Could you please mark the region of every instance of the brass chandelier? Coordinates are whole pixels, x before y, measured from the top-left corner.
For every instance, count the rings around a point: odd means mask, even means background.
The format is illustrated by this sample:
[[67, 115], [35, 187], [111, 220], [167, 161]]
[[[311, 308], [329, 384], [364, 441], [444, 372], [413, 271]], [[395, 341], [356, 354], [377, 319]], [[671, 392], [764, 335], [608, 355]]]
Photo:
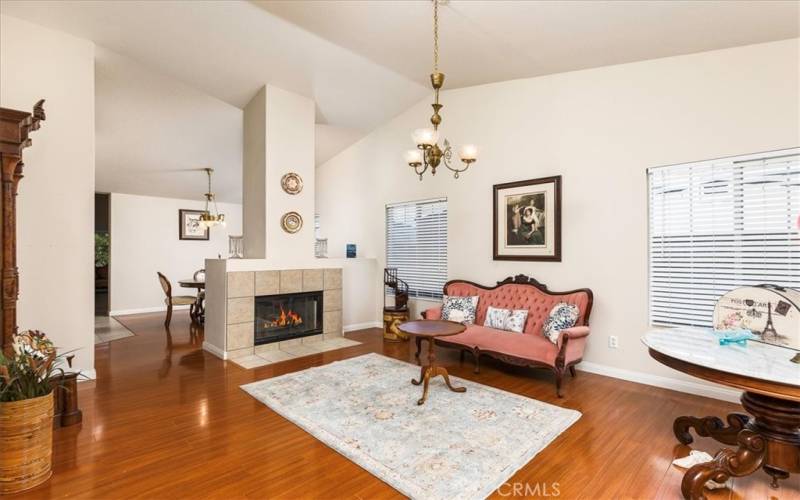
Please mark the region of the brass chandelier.
[[458, 178], [460, 173], [466, 171], [477, 159], [477, 147], [471, 144], [463, 145], [459, 152], [459, 158], [463, 165], [462, 169], [451, 164], [453, 153], [449, 141], [445, 138], [441, 148], [438, 143], [438, 127], [443, 120], [439, 112], [443, 106], [439, 101], [439, 92], [444, 83], [445, 75], [438, 71], [439, 56], [438, 13], [439, 0], [433, 0], [434, 40], [434, 65], [433, 72], [430, 76], [431, 83], [434, 90], [434, 101], [432, 105], [434, 112], [430, 119], [433, 128], [426, 128], [416, 129], [412, 134], [412, 138], [418, 150], [409, 150], [406, 154], [406, 161], [414, 170], [422, 181], [423, 175], [430, 167], [432, 175], [435, 175], [437, 167], [442, 164], [454, 173], [454, 177]]
[[215, 196], [212, 190], [212, 178], [213, 168], [204, 168], [203, 170], [207, 173], [208, 179], [208, 191], [205, 195], [205, 209], [198, 219], [201, 226], [209, 228], [219, 225], [225, 226], [225, 215], [220, 213], [217, 207]]

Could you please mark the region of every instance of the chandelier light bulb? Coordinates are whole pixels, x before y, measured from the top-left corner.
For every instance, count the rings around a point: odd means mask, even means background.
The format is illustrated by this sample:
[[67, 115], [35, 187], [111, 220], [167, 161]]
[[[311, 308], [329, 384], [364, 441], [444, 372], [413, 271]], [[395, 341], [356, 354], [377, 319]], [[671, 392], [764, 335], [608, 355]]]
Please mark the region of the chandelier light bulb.
[[422, 152], [418, 150], [408, 150], [405, 155], [406, 162], [410, 165], [418, 164], [416, 165], [422, 164]]
[[478, 150], [476, 146], [472, 144], [466, 144], [461, 147], [459, 155], [462, 161], [476, 161], [478, 154]]
[[437, 141], [438, 135], [436, 131], [430, 128], [422, 128], [414, 130], [412, 136], [414, 143], [418, 146], [430, 146], [434, 145]]

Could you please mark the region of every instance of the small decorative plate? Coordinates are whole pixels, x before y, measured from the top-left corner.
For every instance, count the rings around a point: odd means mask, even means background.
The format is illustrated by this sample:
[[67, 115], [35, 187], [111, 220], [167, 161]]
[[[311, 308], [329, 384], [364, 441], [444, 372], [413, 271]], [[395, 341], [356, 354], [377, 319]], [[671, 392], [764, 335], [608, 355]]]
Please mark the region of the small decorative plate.
[[303, 222], [301, 215], [299, 213], [292, 211], [284, 214], [281, 219], [281, 225], [282, 229], [288, 233], [292, 234], [298, 232], [302, 228]]
[[294, 195], [298, 194], [302, 191], [303, 187], [303, 182], [298, 173], [291, 172], [284, 175], [281, 180], [281, 185], [284, 191], [290, 195]]

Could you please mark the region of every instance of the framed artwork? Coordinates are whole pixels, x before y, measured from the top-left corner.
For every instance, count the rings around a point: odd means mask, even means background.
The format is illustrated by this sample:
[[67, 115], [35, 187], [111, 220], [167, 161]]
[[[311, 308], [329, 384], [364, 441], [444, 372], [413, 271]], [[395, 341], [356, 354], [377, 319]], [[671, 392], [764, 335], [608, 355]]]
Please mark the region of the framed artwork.
[[561, 176], [550, 177], [493, 185], [493, 260], [544, 261], [561, 261]]
[[200, 217], [205, 211], [199, 210], [179, 209], [179, 240], [209, 240], [209, 229], [200, 224]]

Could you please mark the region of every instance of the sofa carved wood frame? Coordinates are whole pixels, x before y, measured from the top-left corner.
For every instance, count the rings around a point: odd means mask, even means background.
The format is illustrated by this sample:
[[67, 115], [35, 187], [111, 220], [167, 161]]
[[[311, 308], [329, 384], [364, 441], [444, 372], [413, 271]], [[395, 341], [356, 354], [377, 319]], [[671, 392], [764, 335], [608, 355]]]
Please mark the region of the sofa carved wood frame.
[[[581, 357], [566, 364], [565, 360], [570, 335], [566, 334], [555, 360], [554, 366], [524, 358], [475, 347], [471, 348], [442, 339], [435, 339], [436, 345], [460, 350], [460, 358], [463, 363], [464, 352], [471, 352], [475, 363], [474, 374], [480, 373], [480, 356], [485, 355], [509, 364], [517, 366], [550, 369], [555, 376], [556, 393], [558, 397], [563, 397], [561, 389], [564, 375], [568, 369], [573, 379], [576, 375], [575, 366], [581, 362]], [[444, 284], [443, 292], [446, 296], [449, 285], [456, 283], [462, 283], [486, 290], [493, 290], [508, 284], [526, 285], [552, 296], [560, 296], [583, 292], [587, 294], [588, 299], [583, 321], [575, 326], [589, 326], [589, 319], [593, 304], [593, 292], [588, 288], [583, 288], [562, 292], [550, 291], [546, 285], [541, 283], [534, 278], [521, 274], [498, 281], [493, 288], [465, 280], [451, 280]], [[417, 358], [421, 347], [417, 341]], [[426, 320], [426, 315], [424, 311], [421, 316]]]

